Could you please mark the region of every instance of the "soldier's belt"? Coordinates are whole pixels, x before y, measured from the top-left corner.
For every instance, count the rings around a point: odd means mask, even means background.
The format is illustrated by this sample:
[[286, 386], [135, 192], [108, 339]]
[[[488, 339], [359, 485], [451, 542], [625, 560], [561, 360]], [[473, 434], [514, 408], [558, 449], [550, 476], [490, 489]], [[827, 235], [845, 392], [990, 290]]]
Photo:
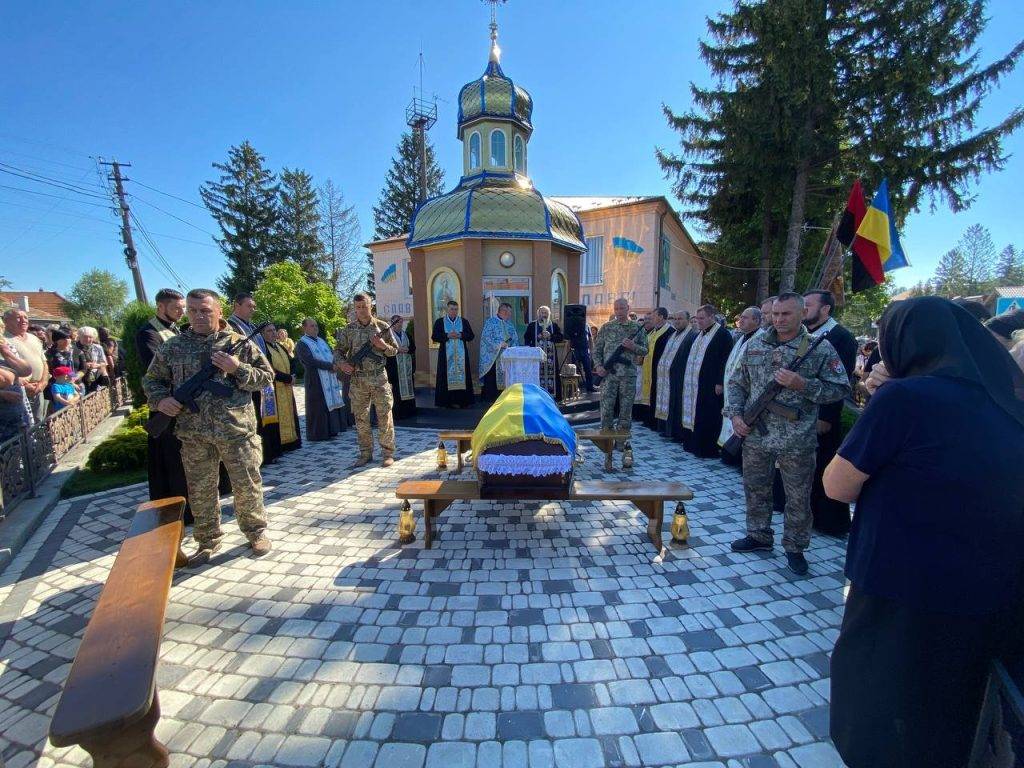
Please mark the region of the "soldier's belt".
[[800, 410], [773, 401], [766, 406], [766, 410], [788, 421], [794, 421], [798, 420], [800, 414]]

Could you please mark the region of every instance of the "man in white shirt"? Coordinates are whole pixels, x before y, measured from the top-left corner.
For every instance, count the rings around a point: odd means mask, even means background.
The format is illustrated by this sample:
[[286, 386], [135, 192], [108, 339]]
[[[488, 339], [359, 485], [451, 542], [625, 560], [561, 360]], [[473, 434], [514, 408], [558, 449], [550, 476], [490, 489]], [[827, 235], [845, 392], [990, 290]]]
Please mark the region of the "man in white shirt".
[[25, 311], [13, 307], [3, 314], [5, 332], [4, 337], [17, 353], [19, 357], [31, 366], [31, 375], [21, 380], [35, 421], [39, 423], [45, 418], [47, 403], [43, 395], [49, 380], [49, 372], [42, 344], [38, 337], [28, 332], [29, 321]]

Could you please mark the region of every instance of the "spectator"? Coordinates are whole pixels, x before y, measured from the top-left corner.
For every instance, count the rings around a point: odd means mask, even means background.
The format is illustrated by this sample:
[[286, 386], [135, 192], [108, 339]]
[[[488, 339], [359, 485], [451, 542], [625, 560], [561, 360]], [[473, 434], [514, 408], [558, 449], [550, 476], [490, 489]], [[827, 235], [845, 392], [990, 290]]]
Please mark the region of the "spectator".
[[994, 317], [984, 323], [985, 325], [1004, 347], [1009, 350], [1014, 346], [1013, 333], [1024, 329], [1024, 311], [1014, 310]]
[[69, 366], [60, 366], [53, 369], [54, 383], [50, 385], [52, 408], [55, 413], [72, 404], [81, 397], [78, 389], [71, 379], [75, 371]]
[[106, 354], [101, 346], [97, 343], [98, 333], [96, 329], [90, 326], [80, 326], [78, 330], [78, 341], [77, 346], [81, 353], [80, 362], [82, 366], [83, 382], [87, 395], [102, 386], [109, 386], [109, 379]]
[[37, 337], [41, 342], [45, 350], [50, 344], [49, 332], [41, 326], [36, 324], [30, 324], [27, 329], [29, 333]]
[[992, 314], [981, 302], [968, 299], [961, 298], [953, 300], [953, 303], [963, 308], [980, 322], [984, 323], [988, 320], [992, 318]]
[[1024, 531], [1024, 472], [1019, 471], [1024, 439], [1024, 376], [993, 337], [965, 310], [940, 297], [927, 296], [891, 304], [880, 324], [880, 347], [886, 379], [876, 380], [873, 398], [825, 472], [825, 490], [832, 498], [857, 504], [848, 546], [846, 574], [851, 583], [840, 634], [832, 657], [831, 737], [849, 768], [963, 768], [967, 763], [990, 663], [1019, 627]]
[[109, 329], [105, 327], [98, 327], [98, 340], [106, 356], [108, 375], [112, 380], [124, 374], [124, 368], [123, 357], [119, 340], [113, 337]]
[[0, 339], [0, 443], [12, 438], [22, 426], [32, 426], [32, 419], [21, 377], [31, 376], [32, 366], [18, 356], [16, 349], [4, 339]]
[[44, 396], [44, 392], [49, 382], [49, 372], [42, 343], [38, 337], [28, 332], [29, 323], [25, 311], [12, 307], [3, 314], [5, 331], [4, 336], [14, 351], [16, 356], [31, 366], [30, 375], [21, 375], [24, 393], [28, 400], [33, 422], [40, 423], [45, 417], [47, 404]]

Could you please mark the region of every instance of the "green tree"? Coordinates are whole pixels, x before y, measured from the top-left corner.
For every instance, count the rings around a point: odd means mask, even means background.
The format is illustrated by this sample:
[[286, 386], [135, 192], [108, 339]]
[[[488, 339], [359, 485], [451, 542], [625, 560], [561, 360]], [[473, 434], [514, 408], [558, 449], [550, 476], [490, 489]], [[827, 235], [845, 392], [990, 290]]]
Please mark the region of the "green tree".
[[67, 311], [70, 318], [78, 325], [104, 326], [116, 331], [119, 330], [120, 317], [126, 305], [128, 294], [128, 284], [109, 271], [100, 269], [92, 269], [83, 274], [72, 287], [68, 295]]
[[837, 318], [855, 335], [873, 335], [873, 326], [881, 316], [895, 294], [900, 291], [887, 279], [881, 284], [870, 289], [846, 296], [846, 301], [842, 309], [837, 312]]
[[122, 346], [128, 384], [133, 396], [133, 401], [136, 406], [140, 406], [146, 402], [141, 383], [141, 377], [145, 374], [135, 341], [136, 334], [156, 313], [156, 307], [142, 302], [134, 301], [126, 306], [121, 317], [122, 337], [123, 341]]
[[217, 283], [220, 289], [228, 298], [241, 292], [250, 292], [254, 290], [266, 265], [280, 260], [278, 229], [279, 212], [278, 203], [279, 190], [273, 173], [264, 166], [264, 159], [247, 140], [240, 145], [230, 148], [227, 163], [213, 163], [213, 167], [221, 172], [219, 180], [206, 182], [200, 190], [201, 197], [218, 224], [222, 236], [215, 239], [224, 254], [229, 270]]
[[420, 179], [422, 156], [411, 132], [407, 132], [402, 135], [377, 204], [373, 207], [374, 227], [374, 240], [398, 236], [409, 232], [413, 215], [421, 199], [429, 198], [440, 194], [443, 190], [444, 175], [436, 160], [432, 144], [426, 139], [426, 151], [427, 183], [425, 193], [421, 198]]
[[289, 259], [300, 265], [306, 278], [311, 281], [323, 281], [329, 278], [325, 265], [324, 245], [320, 237], [320, 222], [319, 199], [311, 175], [302, 170], [284, 168], [280, 175], [280, 189], [278, 231], [279, 252], [274, 256], [277, 261]]
[[996, 250], [988, 229], [978, 223], [971, 226], [966, 230], [958, 243], [957, 248], [963, 256], [967, 281], [966, 292], [969, 296], [985, 293], [993, 286], [993, 272], [996, 256]]
[[319, 190], [320, 217], [320, 237], [324, 247], [324, 265], [328, 281], [335, 292], [341, 296], [352, 296], [364, 282], [363, 253], [360, 243], [360, 227], [354, 205], [347, 205], [342, 191], [328, 178]]
[[257, 320], [262, 321], [270, 320], [294, 335], [305, 317], [312, 317], [317, 321], [325, 337], [329, 339], [333, 338], [335, 331], [345, 325], [344, 307], [332, 288], [324, 282], [312, 283], [307, 280], [300, 266], [293, 261], [282, 261], [267, 268], [263, 278], [253, 294], [257, 305]]
[[1019, 285], [1024, 284], [1024, 255], [1011, 244], [1006, 246], [1000, 253], [997, 259], [994, 270], [996, 285], [1002, 287]]
[[970, 295], [971, 284], [966, 261], [959, 248], [953, 248], [942, 256], [937, 266], [933, 280], [933, 284], [936, 292], [950, 298], [961, 296]]

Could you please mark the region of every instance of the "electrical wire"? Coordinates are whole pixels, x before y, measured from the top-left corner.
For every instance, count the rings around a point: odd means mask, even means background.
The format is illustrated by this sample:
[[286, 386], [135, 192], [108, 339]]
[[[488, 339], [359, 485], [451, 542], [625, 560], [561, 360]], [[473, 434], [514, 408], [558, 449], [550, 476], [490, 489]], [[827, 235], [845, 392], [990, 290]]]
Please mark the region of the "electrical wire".
[[142, 236], [147, 245], [151, 248], [157, 259], [165, 266], [169, 273], [173, 276], [179, 287], [183, 287], [185, 281], [174, 269], [163, 255], [158, 246], [134, 212], [129, 211], [129, 216]]
[[164, 209], [152, 203], [133, 194], [132, 198], [166, 215], [199, 231], [212, 237], [216, 236], [207, 230]]
[[185, 203], [204, 211], [204, 212], [208, 210], [205, 206], [171, 193], [166, 192], [146, 184], [133, 177], [130, 181], [144, 188]]
[[28, 173], [23, 172], [24, 170], [6, 163], [0, 162], [0, 172], [27, 180], [36, 183], [48, 185], [68, 192], [72, 192], [94, 198], [105, 199], [103, 196], [91, 190], [65, 182], [51, 179], [38, 174]]
[[[3, 189], [31, 194], [53, 198], [60, 200], [65, 200], [67, 195], [60, 195], [32, 190], [0, 184], [0, 189]], [[70, 202], [82, 205], [87, 205], [104, 208], [110, 208], [109, 202], [105, 204], [82, 200], [70, 200]]]
[[8, 149], [1, 149], [0, 154], [5, 155], [12, 155], [30, 160], [59, 166], [79, 172], [92, 169], [87, 169], [79, 165], [72, 165], [72, 164], [28, 154]]

